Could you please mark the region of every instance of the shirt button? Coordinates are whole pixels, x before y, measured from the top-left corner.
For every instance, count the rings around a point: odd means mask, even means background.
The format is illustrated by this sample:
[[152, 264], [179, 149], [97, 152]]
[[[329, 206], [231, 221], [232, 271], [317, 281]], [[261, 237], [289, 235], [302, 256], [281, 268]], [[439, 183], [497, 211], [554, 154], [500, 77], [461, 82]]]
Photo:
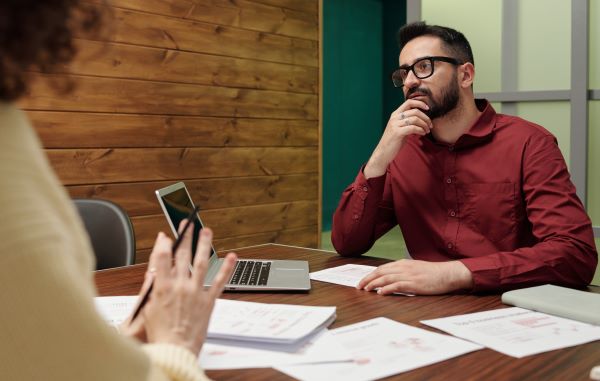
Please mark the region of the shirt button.
[[456, 216], [456, 212], [453, 210], [451, 211], [450, 212], [450, 216], [455, 217]]
[[365, 185], [365, 187], [363, 187], [363, 191], [366, 192], [368, 191], [368, 189]]
[[359, 217], [358, 214], [354, 214], [353, 217], [356, 221]]
[[453, 244], [452, 243], [448, 243], [447, 246], [448, 249], [452, 249], [453, 248]]
[[448, 148], [450, 152], [454, 151], [454, 146], [449, 146], [449, 148]]
[[452, 180], [449, 176], [446, 180], [446, 181], [448, 184], [452, 183]]

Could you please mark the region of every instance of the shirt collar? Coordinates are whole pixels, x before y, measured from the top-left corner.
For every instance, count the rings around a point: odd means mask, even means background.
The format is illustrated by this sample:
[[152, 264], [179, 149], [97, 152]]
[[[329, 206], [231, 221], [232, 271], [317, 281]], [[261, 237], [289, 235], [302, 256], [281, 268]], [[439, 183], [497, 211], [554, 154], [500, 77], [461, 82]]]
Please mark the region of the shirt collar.
[[[495, 127], [496, 121], [496, 112], [489, 102], [485, 99], [475, 99], [476, 106], [481, 113], [479, 117], [470, 128], [470, 129], [459, 138], [453, 146], [458, 149], [465, 148], [477, 145], [487, 141], [490, 139]], [[432, 141], [435, 144], [442, 144], [434, 141], [432, 134], [429, 134], [424, 137]]]

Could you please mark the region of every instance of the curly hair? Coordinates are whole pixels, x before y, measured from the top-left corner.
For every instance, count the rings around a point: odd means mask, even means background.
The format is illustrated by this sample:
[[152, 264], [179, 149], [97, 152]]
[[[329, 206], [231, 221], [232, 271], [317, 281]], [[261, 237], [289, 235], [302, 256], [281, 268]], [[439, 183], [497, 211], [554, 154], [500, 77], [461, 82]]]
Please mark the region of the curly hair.
[[70, 62], [76, 54], [76, 49], [73, 41], [75, 34], [96, 34], [100, 29], [102, 14], [99, 7], [91, 4], [84, 4], [79, 0], [1, 0], [0, 5], [0, 101], [10, 102], [16, 100], [27, 91], [28, 77], [29, 72], [33, 71], [50, 72], [54, 66]]

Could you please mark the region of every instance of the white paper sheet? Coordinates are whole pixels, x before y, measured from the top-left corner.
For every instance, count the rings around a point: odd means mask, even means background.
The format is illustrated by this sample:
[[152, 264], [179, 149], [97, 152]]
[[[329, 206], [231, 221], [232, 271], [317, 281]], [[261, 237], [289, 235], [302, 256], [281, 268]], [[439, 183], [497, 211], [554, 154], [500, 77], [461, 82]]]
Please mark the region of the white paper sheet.
[[238, 301], [223, 299], [217, 299], [209, 325], [208, 332], [208, 338], [259, 341], [281, 343], [293, 343], [329, 325], [335, 318], [336, 307], [322, 307], [280, 304], [270, 304]]
[[[356, 287], [361, 279], [376, 269], [375, 266], [352, 264], [347, 264], [340, 266], [334, 267], [314, 272], [309, 274], [311, 279], [324, 282], [336, 284], [353, 287]], [[414, 296], [414, 294], [398, 292], [394, 292], [395, 295]], [[377, 287], [374, 291], [380, 290]]]
[[239, 342], [233, 344], [209, 339], [203, 346], [200, 356], [200, 364], [205, 370], [224, 369], [255, 368], [272, 367], [276, 365], [307, 363], [325, 363], [351, 361], [351, 356], [336, 340], [332, 338], [328, 330], [324, 329], [311, 337], [300, 346], [287, 351], [285, 346], [269, 344], [263, 344], [245, 345]]
[[600, 339], [600, 327], [516, 307], [512, 307], [476, 313], [437, 319], [421, 321], [422, 323], [460, 337], [480, 344], [507, 355], [519, 358], [526, 356], [595, 341]]
[[377, 379], [418, 368], [481, 349], [479, 345], [445, 335], [439, 334], [403, 324], [386, 318], [376, 318], [352, 325], [330, 330], [331, 335], [347, 350], [351, 352], [354, 360], [350, 363], [339, 363], [277, 366], [274, 368], [299, 380], [331, 380], [360, 381]]
[[132, 312], [138, 297], [136, 296], [111, 296], [109, 297], [95, 297], [95, 304], [100, 315], [111, 325], [119, 325], [129, 317]]
[[372, 266], [353, 264], [348, 264], [339, 266], [318, 271], [310, 273], [310, 279], [352, 287], [356, 287], [361, 279], [376, 269], [376, 267]]
[[[222, 299], [217, 299], [208, 328], [208, 337], [215, 339], [227, 339], [279, 343], [283, 344], [296, 342], [330, 325], [335, 319], [336, 307], [305, 306], [297, 305], [257, 303]], [[132, 311], [137, 300], [137, 296], [119, 296], [115, 297], [96, 297], [95, 302], [99, 312], [109, 324], [117, 325], [124, 321]]]

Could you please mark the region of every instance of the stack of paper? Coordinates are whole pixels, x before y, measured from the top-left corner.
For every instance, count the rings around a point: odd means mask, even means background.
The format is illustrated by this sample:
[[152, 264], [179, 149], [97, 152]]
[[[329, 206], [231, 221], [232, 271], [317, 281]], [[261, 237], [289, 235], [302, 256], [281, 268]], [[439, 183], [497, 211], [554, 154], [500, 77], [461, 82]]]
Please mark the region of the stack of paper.
[[[336, 307], [319, 307], [295, 305], [258, 303], [221, 299], [217, 299], [211, 317], [207, 334], [208, 338], [226, 340], [282, 344], [294, 344], [321, 330], [329, 325], [336, 319]], [[121, 324], [129, 315], [133, 309], [137, 299], [137, 296], [117, 296], [115, 297], [95, 297], [95, 303], [98, 311], [110, 324], [115, 325]]]
[[248, 341], [285, 344], [293, 344], [326, 327], [335, 320], [336, 312], [336, 307], [319, 307], [295, 305], [256, 303], [222, 299], [217, 299], [208, 329], [208, 337], [214, 339], [223, 339], [241, 341]]
[[[293, 305], [257, 303], [217, 299], [208, 328], [208, 338], [203, 346], [199, 359], [203, 369], [228, 369], [270, 367], [297, 364], [308, 364], [352, 361], [350, 355], [329, 333], [326, 328], [336, 318], [336, 307], [320, 307]], [[118, 325], [128, 317], [135, 305], [137, 297], [119, 296], [121, 297], [96, 297], [95, 302], [98, 310], [110, 324]]]

